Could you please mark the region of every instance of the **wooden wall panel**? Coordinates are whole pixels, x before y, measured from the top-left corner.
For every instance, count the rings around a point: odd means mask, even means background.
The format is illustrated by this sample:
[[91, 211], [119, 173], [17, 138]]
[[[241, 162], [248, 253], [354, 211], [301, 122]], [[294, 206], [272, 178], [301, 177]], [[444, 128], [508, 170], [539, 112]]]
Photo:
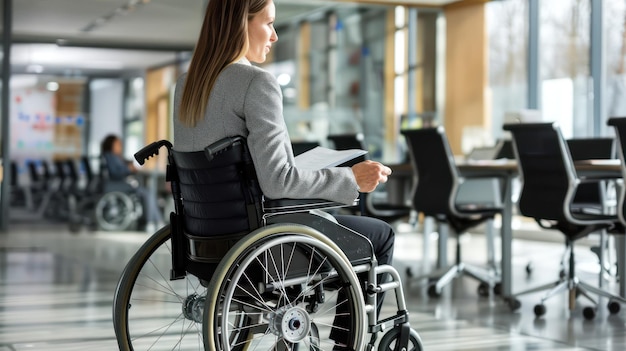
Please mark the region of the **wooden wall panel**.
[[84, 98], [85, 82], [59, 82], [59, 89], [55, 92], [56, 106], [56, 115], [57, 121], [54, 125], [54, 136], [55, 152], [53, 156], [54, 159], [66, 159], [70, 158], [74, 159], [80, 157], [82, 152], [83, 136], [83, 128], [84, 124], [80, 125], [74, 120], [80, 116], [84, 118], [84, 107], [83, 102]]
[[446, 7], [445, 11], [447, 31], [446, 44], [446, 87], [444, 123], [453, 153], [462, 154], [461, 143], [464, 127], [479, 127], [488, 128], [486, 97], [485, 93], [488, 86], [488, 57], [485, 14], [485, 4], [481, 1], [472, 1], [463, 6], [458, 5]]

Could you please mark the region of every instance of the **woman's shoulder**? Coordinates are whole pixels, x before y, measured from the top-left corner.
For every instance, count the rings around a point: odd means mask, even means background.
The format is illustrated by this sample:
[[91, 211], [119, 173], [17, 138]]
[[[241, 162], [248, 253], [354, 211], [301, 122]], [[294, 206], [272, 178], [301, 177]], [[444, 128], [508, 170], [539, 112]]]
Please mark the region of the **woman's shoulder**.
[[267, 71], [260, 67], [248, 64], [240, 63], [234, 63], [225, 68], [222, 74], [230, 76], [235, 76], [249, 80], [261, 78], [262, 79], [273, 79], [273, 75]]

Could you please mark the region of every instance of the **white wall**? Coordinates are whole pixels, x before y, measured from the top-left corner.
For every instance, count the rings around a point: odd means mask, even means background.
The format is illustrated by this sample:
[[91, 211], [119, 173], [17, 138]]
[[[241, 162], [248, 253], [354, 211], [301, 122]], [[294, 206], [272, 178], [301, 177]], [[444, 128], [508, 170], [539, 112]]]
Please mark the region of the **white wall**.
[[109, 134], [116, 134], [121, 137], [123, 132], [123, 98], [124, 88], [123, 81], [119, 79], [98, 79], [90, 82], [90, 141], [88, 147], [88, 151], [89, 155], [99, 155], [100, 151], [100, 141]]

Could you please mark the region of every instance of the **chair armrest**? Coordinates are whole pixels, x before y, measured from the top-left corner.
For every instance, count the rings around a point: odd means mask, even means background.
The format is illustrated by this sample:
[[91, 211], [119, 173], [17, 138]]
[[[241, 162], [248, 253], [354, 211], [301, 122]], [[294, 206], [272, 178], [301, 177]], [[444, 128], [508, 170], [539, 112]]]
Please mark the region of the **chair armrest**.
[[594, 175], [582, 176], [578, 178], [580, 184], [597, 183], [604, 181], [614, 181], [618, 180], [622, 178], [622, 176], [620, 175], [615, 174], [607, 175], [597, 174], [599, 175]]
[[[342, 207], [348, 207], [348, 205], [332, 201], [321, 199], [273, 199], [265, 198], [263, 204], [263, 209], [265, 213], [277, 213], [298, 212], [319, 209], [328, 209]], [[358, 204], [358, 199], [356, 199], [353, 205]]]

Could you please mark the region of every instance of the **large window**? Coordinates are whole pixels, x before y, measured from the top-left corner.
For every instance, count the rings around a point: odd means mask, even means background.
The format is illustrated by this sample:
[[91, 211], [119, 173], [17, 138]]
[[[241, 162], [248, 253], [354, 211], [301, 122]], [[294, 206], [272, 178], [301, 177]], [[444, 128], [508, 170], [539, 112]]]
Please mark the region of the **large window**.
[[521, 110], [526, 109], [528, 85], [527, 80], [528, 7], [528, 0], [507, 0], [509, 1], [491, 2], [487, 4], [487, 22], [489, 46], [489, 90], [491, 101], [491, 125], [493, 134], [497, 139], [502, 133], [502, 127], [507, 115], [519, 114]]
[[589, 0], [562, 0], [558, 1], [540, 1], [540, 15], [539, 74], [541, 83], [540, 88], [540, 107], [544, 121], [558, 121], [565, 137], [590, 137], [593, 130], [592, 109], [593, 87], [590, 75], [590, 16], [591, 12]]
[[626, 117], [626, 2], [622, 0], [605, 0], [604, 5], [605, 20], [606, 50], [606, 82], [607, 86], [605, 90], [606, 96], [606, 105], [607, 117]]
[[[316, 141], [327, 146], [328, 135], [363, 133], [370, 158], [378, 159], [382, 157], [384, 146], [384, 90], [385, 34], [387, 7], [373, 6], [338, 6], [331, 11], [307, 21], [309, 38], [302, 40], [310, 43], [308, 52], [300, 52], [298, 39], [302, 34], [300, 26], [292, 25], [279, 28], [279, 40], [276, 45], [274, 61], [265, 68], [276, 75], [283, 89], [285, 119], [292, 141]], [[310, 75], [308, 79], [308, 97], [295, 90], [300, 84], [295, 80], [302, 76], [296, 71], [304, 65], [297, 60], [304, 60]], [[307, 99], [307, 104], [299, 103], [298, 98]]]

